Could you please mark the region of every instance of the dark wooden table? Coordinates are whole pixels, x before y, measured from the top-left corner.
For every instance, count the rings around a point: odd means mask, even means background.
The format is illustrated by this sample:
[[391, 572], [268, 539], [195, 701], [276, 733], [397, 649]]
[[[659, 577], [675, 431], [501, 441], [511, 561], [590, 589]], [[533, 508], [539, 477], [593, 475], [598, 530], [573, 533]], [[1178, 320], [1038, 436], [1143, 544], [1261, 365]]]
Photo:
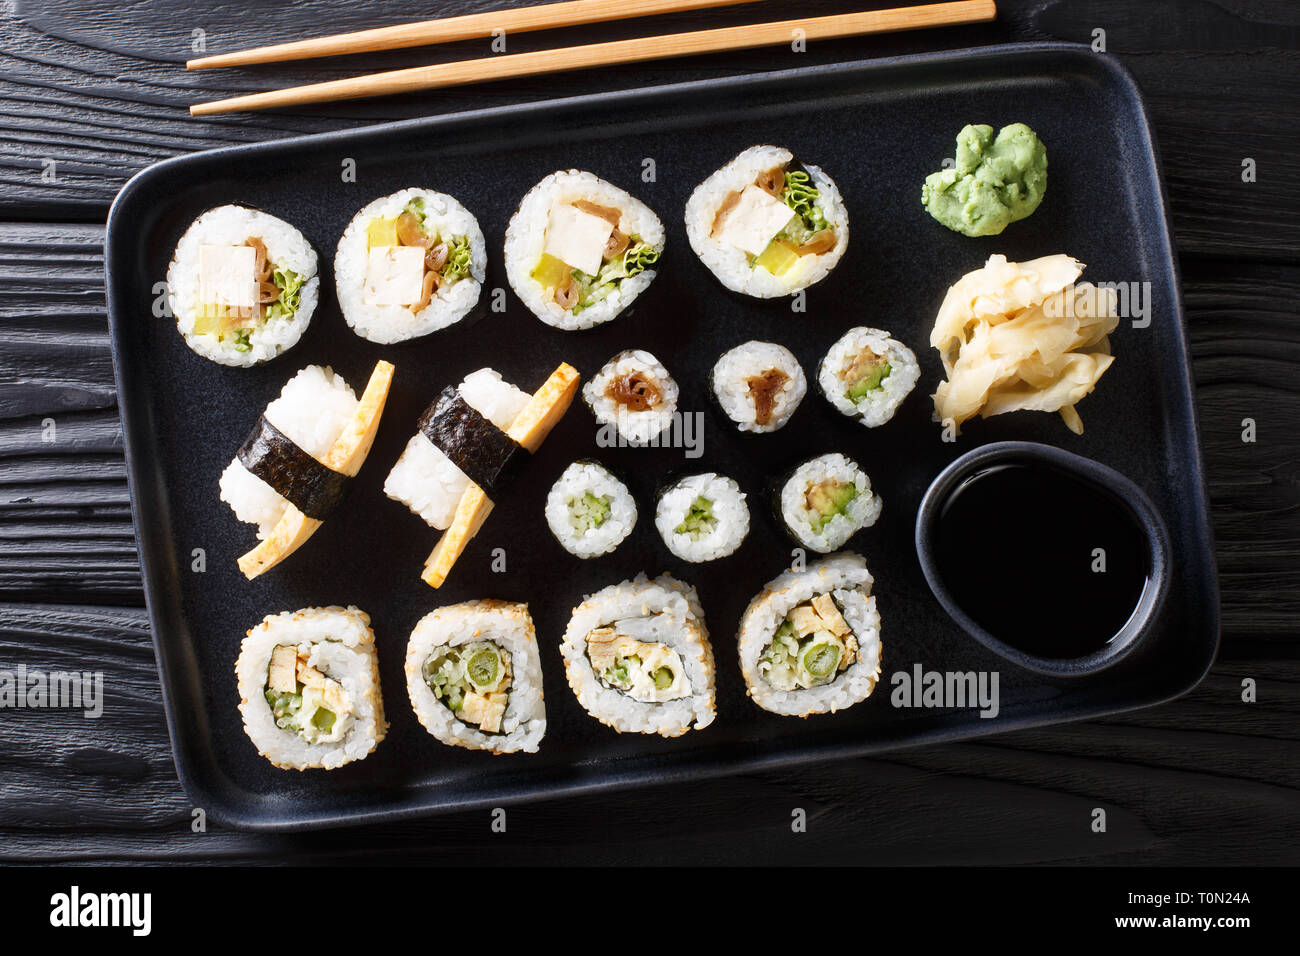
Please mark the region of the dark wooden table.
[[[302, 862], [464, 860], [487, 862], [727, 862], [1249, 864], [1300, 862], [1300, 321], [1300, 9], [1286, 0], [1002, 0], [999, 21], [976, 27], [812, 45], [806, 53], [755, 51], [270, 114], [195, 120], [185, 110], [196, 99], [386, 68], [487, 54], [484, 43], [190, 76], [181, 68], [200, 30], [208, 51], [507, 5], [493, 0], [427, 0], [399, 5], [338, 0], [96, 3], [85, 0], [6, 0], [0, 14], [0, 669], [102, 670], [107, 708], [99, 721], [68, 711], [0, 711], [0, 862]], [[491, 834], [487, 812], [441, 817], [399, 826], [287, 836], [252, 835], [213, 827], [197, 834], [171, 759], [134, 544], [104, 312], [102, 246], [106, 209], [126, 178], [155, 160], [195, 150], [400, 118], [600, 90], [864, 57], [1039, 38], [1094, 43], [1098, 31], [1144, 89], [1162, 155], [1181, 264], [1222, 589], [1223, 637], [1219, 660], [1200, 687], [1176, 702], [1121, 717], [789, 771], [514, 808], [506, 835]], [[864, 0], [770, 0], [762, 6], [510, 38], [510, 50], [866, 7]], [[808, 811], [808, 833], [791, 833], [793, 807]], [[1095, 807], [1108, 811], [1105, 834], [1090, 830]], [[1256, 441], [1242, 441], [1244, 419], [1255, 421]], [[1257, 701], [1242, 701], [1245, 680], [1255, 681]], [[630, 835], [614, 844], [593, 835], [618, 831]]]

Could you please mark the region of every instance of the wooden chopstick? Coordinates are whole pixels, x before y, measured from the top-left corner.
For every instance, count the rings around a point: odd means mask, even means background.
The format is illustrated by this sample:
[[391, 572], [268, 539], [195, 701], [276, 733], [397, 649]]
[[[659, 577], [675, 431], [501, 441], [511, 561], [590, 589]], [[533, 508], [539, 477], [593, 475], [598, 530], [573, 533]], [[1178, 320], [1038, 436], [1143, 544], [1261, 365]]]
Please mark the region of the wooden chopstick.
[[927, 5], [705, 30], [510, 55], [504, 55], [418, 67], [246, 95], [192, 105], [189, 112], [195, 116], [264, 109], [409, 92], [509, 78], [537, 75], [578, 69], [788, 43], [801, 32], [806, 41], [993, 20], [997, 14], [994, 0], [958, 0]]
[[498, 30], [511, 34], [660, 14], [759, 2], [761, 0], [570, 0], [518, 9], [505, 9], [303, 40], [187, 60], [186, 67], [192, 70], [294, 60], [410, 47], [488, 37]]

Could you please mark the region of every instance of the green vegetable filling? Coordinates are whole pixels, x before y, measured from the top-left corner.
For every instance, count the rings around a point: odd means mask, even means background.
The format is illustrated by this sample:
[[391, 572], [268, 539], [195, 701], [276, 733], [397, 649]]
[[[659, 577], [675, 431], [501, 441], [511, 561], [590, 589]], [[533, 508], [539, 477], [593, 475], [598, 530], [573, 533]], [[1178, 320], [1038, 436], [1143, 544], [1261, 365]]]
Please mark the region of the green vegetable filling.
[[[804, 602], [793, 609], [774, 634], [772, 642], [759, 659], [759, 671], [770, 685], [779, 690], [805, 689], [828, 683], [849, 666], [857, 650], [857, 642], [830, 595], [821, 595], [812, 602]], [[815, 604], [823, 607], [820, 613]]]
[[869, 393], [880, 388], [892, 370], [891, 365], [887, 361], [873, 368], [865, 369], [860, 376], [850, 383], [845, 396], [852, 402], [856, 404]]
[[499, 732], [500, 717], [504, 710], [506, 695], [511, 683], [510, 654], [492, 641], [476, 641], [460, 646], [442, 648], [425, 660], [423, 667], [423, 676], [426, 684], [440, 702], [465, 722], [479, 725], [479, 729], [489, 733]]
[[785, 184], [780, 198], [799, 215], [783, 231], [781, 235], [797, 243], [805, 242], [816, 232], [831, 228], [820, 208], [815, 204], [820, 195], [820, 191], [811, 185], [811, 175], [803, 170], [787, 170], [785, 174]]
[[698, 496], [691, 505], [690, 509], [682, 521], [673, 531], [677, 534], [687, 534], [696, 539], [704, 535], [710, 534], [717, 528], [717, 520], [712, 511], [712, 501], [703, 496]]
[[580, 287], [579, 301], [571, 310], [574, 315], [606, 298], [615, 291], [623, 280], [644, 272], [658, 261], [660, 252], [641, 239], [640, 234], [633, 234], [630, 238], [628, 248], [619, 256], [603, 264], [598, 273], [593, 276], [576, 269], [572, 271], [573, 278]]
[[810, 486], [805, 495], [805, 502], [810, 513], [810, 521], [814, 531], [820, 533], [835, 516], [845, 514], [849, 506], [858, 496], [858, 489], [854, 484], [831, 479]]
[[576, 533], [583, 534], [601, 527], [611, 512], [612, 498], [608, 496], [597, 496], [588, 491], [579, 498], [572, 499], [569, 503], [570, 524]]

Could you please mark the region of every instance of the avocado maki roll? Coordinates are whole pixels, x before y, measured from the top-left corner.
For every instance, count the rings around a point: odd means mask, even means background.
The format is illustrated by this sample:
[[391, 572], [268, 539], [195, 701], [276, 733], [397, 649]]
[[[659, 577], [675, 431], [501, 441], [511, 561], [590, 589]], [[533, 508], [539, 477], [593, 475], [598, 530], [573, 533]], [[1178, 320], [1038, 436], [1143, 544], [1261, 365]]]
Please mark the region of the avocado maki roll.
[[[611, 358], [588, 382], [582, 389], [583, 398], [604, 430], [612, 429], [624, 442], [636, 445], [650, 444], [671, 425], [677, 406], [679, 391], [677, 383], [654, 355], [645, 350], [626, 350]], [[619, 443], [607, 436], [600, 443], [606, 447]]]
[[281, 769], [336, 768], [369, 755], [387, 732], [373, 635], [368, 615], [354, 607], [313, 607], [269, 615], [247, 632], [235, 667], [244, 729], [262, 756]]
[[784, 426], [797, 409], [807, 391], [806, 377], [794, 354], [783, 346], [773, 343], [750, 341], [727, 351], [719, 358], [712, 371], [711, 385], [721, 408], [740, 430], [757, 433], [771, 433]]
[[526, 604], [482, 599], [439, 608], [419, 620], [410, 637], [404, 667], [409, 696], [418, 719], [428, 732], [448, 745], [497, 753], [524, 752], [535, 753], [546, 730], [541, 667], [533, 623]]
[[662, 492], [658, 501], [655, 520], [656, 526], [669, 550], [680, 559], [695, 563], [709, 561], [728, 556], [738, 549], [748, 534], [750, 518], [746, 497], [734, 479], [714, 473], [704, 473], [683, 478]]
[[361, 337], [382, 345], [407, 340], [449, 327], [465, 318], [478, 303], [486, 269], [486, 245], [476, 218], [452, 196], [429, 189], [408, 188], [370, 202], [354, 216], [339, 241], [335, 259], [335, 283], [340, 307], [347, 324]]
[[178, 243], [167, 273], [168, 305], [185, 342], [195, 353], [225, 366], [248, 367], [268, 361], [295, 345], [308, 327], [318, 301], [317, 254], [302, 233], [287, 222], [263, 212], [237, 205], [226, 205], [209, 210], [192, 223]]
[[748, 606], [739, 624], [738, 645], [741, 670], [751, 699], [760, 707], [775, 714], [804, 717], [841, 710], [866, 699], [874, 690], [881, 671], [881, 622], [872, 590], [873, 580], [862, 557], [846, 551], [808, 566], [804, 571], [786, 572], [767, 584]]
[[849, 329], [830, 349], [819, 367], [818, 384], [828, 401], [842, 414], [858, 418], [865, 427], [876, 427], [890, 420], [919, 379], [919, 367], [914, 353], [905, 345], [889, 336], [886, 331], [865, 327]]
[[799, 465], [781, 487], [778, 497], [778, 508], [783, 523], [791, 537], [799, 544], [819, 553], [827, 553], [838, 549], [858, 531], [875, 523], [882, 509], [882, 502], [872, 491], [869, 478], [857, 463], [841, 454], [833, 453], [813, 458]]
[[688, 239], [696, 255], [724, 286], [735, 292], [759, 298], [787, 296], [824, 279], [835, 267], [847, 249], [849, 233], [847, 212], [836, 185], [819, 167], [798, 162], [790, 150], [768, 145], [750, 147], [705, 180], [687, 200], [685, 216]]
[[552, 533], [565, 549], [579, 558], [592, 558], [611, 552], [631, 533], [638, 517], [635, 502], [626, 485], [596, 461], [576, 461], [569, 465], [552, 487], [546, 500], [545, 517]]
[[693, 588], [665, 574], [650, 582], [643, 573], [633, 580], [610, 586], [590, 596], [574, 610], [560, 646], [568, 683], [582, 707], [596, 719], [620, 732], [654, 733], [671, 738], [708, 725], [715, 719], [714, 658], [698, 597]]

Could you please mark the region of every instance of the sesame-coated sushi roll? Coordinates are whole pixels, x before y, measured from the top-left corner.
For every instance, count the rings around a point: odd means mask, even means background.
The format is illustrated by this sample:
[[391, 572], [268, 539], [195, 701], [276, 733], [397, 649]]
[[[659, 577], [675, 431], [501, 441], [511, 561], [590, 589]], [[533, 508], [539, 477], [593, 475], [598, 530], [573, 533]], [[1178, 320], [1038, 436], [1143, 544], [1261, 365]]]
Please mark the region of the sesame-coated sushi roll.
[[419, 620], [410, 637], [405, 663], [408, 692], [417, 717], [429, 733], [448, 745], [497, 753], [536, 752], [546, 729], [541, 667], [533, 623], [526, 604], [483, 599], [439, 608]]
[[574, 610], [561, 645], [568, 683], [582, 706], [596, 719], [620, 732], [655, 733], [671, 738], [708, 725], [715, 719], [714, 659], [696, 590], [666, 574], [651, 582], [643, 575], [592, 594]]
[[773, 432], [785, 425], [798, 407], [807, 392], [806, 376], [793, 353], [782, 345], [752, 340], [727, 351], [719, 358], [712, 371], [711, 385], [721, 408], [740, 430], [757, 433]]
[[446, 328], [464, 319], [477, 304], [486, 272], [486, 245], [476, 218], [453, 197], [430, 189], [408, 188], [372, 201], [355, 215], [338, 242], [334, 270], [338, 300], [346, 322], [359, 336], [380, 344], [404, 341]]
[[504, 253], [508, 282], [526, 306], [546, 324], [568, 331], [588, 328], [615, 319], [650, 285], [656, 274], [653, 268], [663, 250], [666, 235], [659, 219], [647, 206], [627, 192], [587, 172], [571, 170], [552, 173], [531, 189], [521, 202], [506, 231]]
[[632, 531], [638, 516], [635, 502], [626, 485], [596, 461], [581, 460], [570, 464], [549, 491], [545, 508], [545, 516], [552, 533], [564, 548], [579, 558], [593, 558], [613, 551]]
[[772, 581], [751, 602], [741, 618], [738, 637], [740, 663], [749, 696], [760, 707], [776, 714], [802, 717], [841, 710], [868, 698], [878, 682], [881, 664], [881, 621], [871, 589], [873, 581], [862, 556], [846, 551], [809, 566], [803, 571], [784, 573]]
[[667, 547], [678, 558], [695, 563], [709, 561], [728, 556], [738, 549], [748, 534], [750, 517], [745, 495], [733, 479], [714, 473], [704, 473], [683, 478], [662, 492], [657, 503], [655, 523]]
[[813, 458], [799, 465], [781, 487], [777, 501], [781, 518], [790, 536], [801, 545], [820, 553], [828, 553], [839, 548], [856, 532], [875, 523], [882, 511], [882, 502], [872, 491], [869, 478], [856, 462], [837, 452]]
[[333, 768], [366, 757], [387, 734], [374, 639], [368, 615], [356, 608], [332, 606], [269, 615], [246, 635], [235, 667], [244, 729], [262, 756], [281, 769]]
[[612, 358], [583, 386], [582, 395], [605, 434], [600, 443], [604, 447], [625, 443], [637, 445], [650, 444], [671, 425], [677, 406], [679, 391], [677, 383], [655, 356], [645, 350], [625, 350]]
[[261, 211], [228, 204], [207, 211], [192, 224], [179, 241], [167, 273], [168, 304], [187, 345], [198, 354], [222, 365], [248, 367], [270, 360], [296, 344], [308, 326], [318, 300], [317, 254], [301, 232], [286, 222]]
[[818, 376], [819, 387], [830, 403], [844, 415], [858, 418], [865, 427], [876, 427], [890, 420], [919, 379], [919, 367], [914, 353], [905, 345], [878, 329], [859, 327], [849, 330], [831, 347], [820, 366]]
[[847, 210], [834, 183], [820, 168], [798, 162], [788, 149], [765, 145], [748, 148], [708, 178], [691, 194], [686, 206], [686, 228], [691, 247], [706, 267], [730, 290], [758, 298], [784, 297], [822, 280], [835, 268], [847, 248], [849, 235]]

